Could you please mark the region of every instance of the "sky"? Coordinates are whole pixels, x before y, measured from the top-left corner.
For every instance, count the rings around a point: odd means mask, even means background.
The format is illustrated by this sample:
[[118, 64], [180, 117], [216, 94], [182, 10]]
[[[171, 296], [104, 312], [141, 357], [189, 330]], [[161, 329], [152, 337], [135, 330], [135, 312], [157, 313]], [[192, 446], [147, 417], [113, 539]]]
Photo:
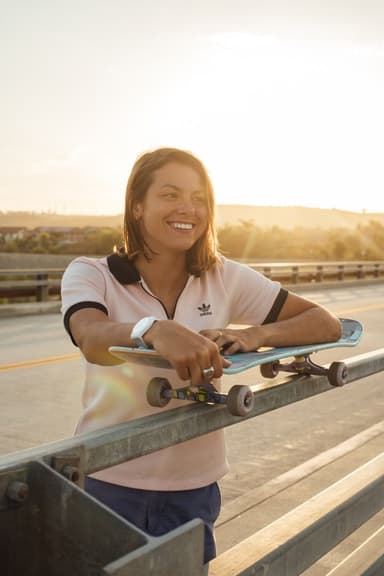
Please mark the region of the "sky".
[[26, 211], [89, 214], [118, 214], [123, 212], [125, 184], [132, 166], [138, 155], [163, 145], [188, 149], [204, 162], [212, 179], [218, 204], [295, 205], [384, 213], [384, 1], [373, 0], [0, 0], [0, 211]]

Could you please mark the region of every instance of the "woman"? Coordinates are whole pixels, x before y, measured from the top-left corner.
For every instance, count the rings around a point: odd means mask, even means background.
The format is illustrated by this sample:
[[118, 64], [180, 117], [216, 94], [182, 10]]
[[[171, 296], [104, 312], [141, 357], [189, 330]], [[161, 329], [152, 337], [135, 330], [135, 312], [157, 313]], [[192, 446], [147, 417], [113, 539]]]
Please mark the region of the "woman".
[[[65, 327], [85, 358], [86, 374], [83, 398], [84, 409], [76, 431], [84, 432], [128, 421], [158, 411], [146, 403], [145, 388], [152, 375], [165, 375], [175, 387], [187, 380], [193, 386], [221, 377], [227, 362], [224, 355], [255, 350], [261, 346], [280, 346], [337, 340], [341, 335], [341, 327], [337, 317], [315, 303], [289, 292], [249, 267], [225, 258], [218, 253], [214, 225], [214, 196], [211, 183], [203, 164], [189, 152], [171, 148], [163, 148], [143, 155], [135, 163], [127, 184], [124, 223], [125, 250], [102, 259], [78, 258], [69, 265], [62, 280], [62, 300]], [[149, 534], [160, 535], [193, 518], [200, 517], [205, 523], [205, 563], [215, 556], [214, 523], [220, 510], [220, 495], [217, 482], [227, 471], [223, 435], [220, 430], [192, 440], [96, 473], [86, 479], [86, 490]], [[168, 359], [175, 370], [144, 369], [134, 365], [122, 364], [107, 351], [111, 345], [150, 346]], [[170, 402], [168, 409], [181, 405]], [[240, 325], [239, 329], [229, 328], [230, 324]]]

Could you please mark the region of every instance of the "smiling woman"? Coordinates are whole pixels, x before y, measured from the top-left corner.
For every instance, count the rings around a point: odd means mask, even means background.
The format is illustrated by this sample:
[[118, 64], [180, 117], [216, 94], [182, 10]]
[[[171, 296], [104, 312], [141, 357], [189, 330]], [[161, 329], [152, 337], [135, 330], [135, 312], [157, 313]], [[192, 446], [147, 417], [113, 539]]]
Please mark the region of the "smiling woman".
[[[213, 188], [204, 165], [191, 153], [173, 148], [161, 148], [145, 154], [136, 161], [127, 184], [124, 223], [125, 249], [106, 258], [77, 258], [69, 265], [62, 279], [62, 308], [65, 326], [74, 344], [79, 347], [85, 359], [86, 375], [83, 398], [84, 410], [77, 427], [79, 433], [145, 416], [159, 410], [146, 402], [146, 386], [151, 378], [159, 375], [155, 367], [140, 368], [135, 364], [123, 364], [108, 352], [111, 346], [132, 346], [151, 347], [167, 360], [172, 369], [167, 370], [167, 378], [173, 386], [180, 387], [187, 381], [192, 388], [207, 386], [212, 380], [219, 391], [223, 369], [231, 364], [225, 356], [266, 346], [329, 341], [340, 337], [340, 321], [325, 309], [310, 301], [288, 292], [274, 282], [247, 266], [224, 258], [217, 249], [214, 221], [214, 199]], [[214, 524], [221, 508], [217, 480], [227, 472], [223, 429], [212, 433], [94, 474], [86, 480], [86, 489], [120, 514], [152, 535], [160, 535], [195, 517], [202, 518], [205, 526], [205, 562], [215, 557]], [[176, 408], [176, 401], [171, 401], [166, 409]], [[230, 329], [230, 324], [238, 324], [238, 329]], [[115, 389], [119, 381], [119, 395]]]
[[125, 248], [127, 256], [134, 257], [139, 252], [138, 258], [144, 259], [142, 265], [146, 266], [146, 261], [152, 261], [151, 253], [156, 254], [159, 249], [166, 246], [181, 258], [181, 267], [185, 266], [185, 252], [191, 249], [188, 259], [189, 271], [193, 273], [196, 264], [197, 270], [207, 268], [215, 260], [214, 197], [212, 185], [204, 166], [192, 155], [179, 150], [165, 148], [158, 151], [156, 155], [149, 153], [142, 156], [135, 165], [127, 184], [124, 224]]

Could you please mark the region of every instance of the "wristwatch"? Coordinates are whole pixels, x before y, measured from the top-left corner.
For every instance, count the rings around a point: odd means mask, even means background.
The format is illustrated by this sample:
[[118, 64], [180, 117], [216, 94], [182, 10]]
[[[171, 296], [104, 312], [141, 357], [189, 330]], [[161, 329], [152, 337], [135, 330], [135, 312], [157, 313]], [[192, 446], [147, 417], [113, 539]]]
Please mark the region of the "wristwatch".
[[138, 321], [134, 326], [131, 332], [130, 336], [137, 346], [140, 347], [150, 348], [150, 346], [146, 344], [143, 338], [145, 334], [152, 326], [159, 319], [155, 317], [151, 316], [149, 317], [145, 317]]

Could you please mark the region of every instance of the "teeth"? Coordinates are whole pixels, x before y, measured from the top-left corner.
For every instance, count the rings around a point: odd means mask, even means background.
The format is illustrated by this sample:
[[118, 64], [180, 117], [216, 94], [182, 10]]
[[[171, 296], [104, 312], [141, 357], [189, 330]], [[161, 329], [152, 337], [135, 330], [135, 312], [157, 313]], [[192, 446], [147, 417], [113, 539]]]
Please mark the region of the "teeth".
[[193, 225], [189, 223], [174, 223], [171, 225], [175, 228], [181, 229], [190, 230], [192, 229]]

